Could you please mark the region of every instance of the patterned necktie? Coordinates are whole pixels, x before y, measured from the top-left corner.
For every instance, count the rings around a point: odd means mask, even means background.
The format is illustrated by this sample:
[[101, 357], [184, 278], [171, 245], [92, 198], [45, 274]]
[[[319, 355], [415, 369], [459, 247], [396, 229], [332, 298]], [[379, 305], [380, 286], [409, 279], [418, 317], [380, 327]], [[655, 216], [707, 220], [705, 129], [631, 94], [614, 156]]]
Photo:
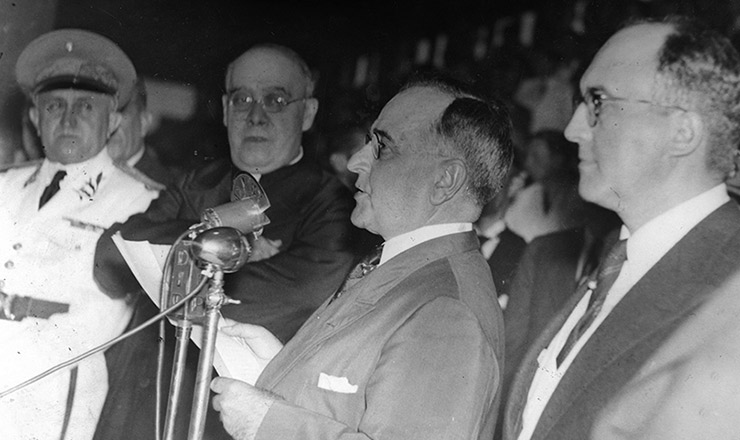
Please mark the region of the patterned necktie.
[[557, 365], [560, 366], [577, 341], [591, 325], [600, 311], [603, 305], [608, 292], [617, 278], [624, 262], [627, 258], [626, 249], [626, 240], [619, 240], [610, 250], [603, 262], [599, 267], [595, 283], [591, 281], [584, 283], [581, 288], [587, 288], [592, 290], [587, 310], [570, 333], [563, 347], [557, 357]]
[[44, 190], [40, 198], [39, 203], [39, 209], [45, 205], [60, 189], [60, 181], [65, 177], [67, 173], [63, 170], [58, 170], [53, 178], [51, 182]]
[[380, 261], [382, 250], [382, 245], [380, 245], [373, 252], [362, 259], [351, 271], [341, 286], [332, 297], [329, 304], [334, 301], [350, 288], [358, 282], [366, 275], [376, 268]]

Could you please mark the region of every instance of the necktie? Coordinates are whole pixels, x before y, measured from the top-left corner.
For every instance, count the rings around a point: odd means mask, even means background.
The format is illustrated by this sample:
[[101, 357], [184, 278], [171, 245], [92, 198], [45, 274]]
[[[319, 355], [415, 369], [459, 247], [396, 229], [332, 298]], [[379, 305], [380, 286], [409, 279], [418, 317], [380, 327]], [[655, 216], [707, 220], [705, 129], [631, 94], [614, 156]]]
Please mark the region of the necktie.
[[44, 190], [39, 201], [39, 209], [45, 205], [60, 189], [60, 182], [66, 175], [66, 171], [60, 170], [59, 169], [53, 177], [51, 182]]
[[612, 247], [603, 262], [599, 267], [596, 278], [595, 286], [593, 280], [582, 284], [582, 288], [587, 288], [592, 290], [587, 310], [570, 333], [562, 349], [557, 357], [557, 365], [560, 366], [578, 340], [592, 324], [602, 307], [608, 292], [618, 276], [624, 262], [627, 258], [626, 249], [626, 240], [620, 240]]
[[330, 303], [334, 301], [355, 284], [360, 281], [363, 277], [375, 269], [379, 263], [382, 252], [382, 245], [380, 245], [373, 252], [362, 259], [351, 271], [341, 286], [332, 297]]

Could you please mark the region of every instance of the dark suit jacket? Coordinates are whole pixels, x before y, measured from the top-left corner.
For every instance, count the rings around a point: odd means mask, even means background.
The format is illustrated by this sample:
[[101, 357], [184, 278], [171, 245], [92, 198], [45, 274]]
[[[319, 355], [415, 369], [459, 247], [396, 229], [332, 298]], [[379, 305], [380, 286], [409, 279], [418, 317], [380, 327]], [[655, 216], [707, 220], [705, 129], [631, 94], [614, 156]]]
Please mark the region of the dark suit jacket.
[[[260, 181], [272, 205], [266, 212], [271, 221], [264, 229], [262, 236], [283, 241], [279, 254], [266, 260], [247, 264], [238, 272], [226, 275], [225, 294], [242, 301], [242, 305], [225, 307], [221, 310], [226, 317], [265, 326], [284, 342], [289, 340], [310, 314], [338, 287], [353, 264], [353, 236], [357, 231], [348, 220], [354, 204], [351, 195], [339, 181], [305, 159], [295, 164], [264, 175]], [[115, 231], [120, 230], [125, 239], [147, 240], [157, 243], [171, 243], [189, 226], [199, 221], [200, 213], [206, 208], [229, 202], [232, 174], [230, 162], [218, 161], [181, 177], [178, 183], [162, 193], [147, 211], [106, 232], [98, 243], [95, 272], [97, 282], [111, 295], [120, 296], [139, 291], [140, 287], [110, 239]], [[111, 348], [107, 354], [110, 389], [99, 423], [95, 439], [136, 438], [154, 438], [154, 392], [158, 331], [153, 327]], [[191, 345], [182, 414], [188, 414], [197, 358], [197, 352]], [[130, 327], [143, 322], [158, 311], [146, 297], [139, 297]], [[169, 383], [172, 358], [172, 327], [168, 325], [167, 349], [165, 356], [165, 384]], [[210, 415], [209, 422], [221, 428], [216, 416]], [[182, 429], [188, 430], [186, 420]]]
[[[425, 439], [491, 439], [499, 396], [499, 377], [503, 344], [503, 324], [489, 270], [478, 249], [478, 242], [474, 233], [458, 233], [425, 242], [392, 258], [350, 288], [334, 302], [322, 305], [262, 373], [256, 385], [285, 397], [272, 405], [259, 429], [256, 439], [337, 439], [342, 438]], [[323, 381], [344, 383], [335, 392], [322, 385]]]
[[134, 167], [150, 178], [166, 187], [170, 187], [176, 183], [177, 171], [173, 168], [165, 167], [164, 165], [159, 159], [155, 151], [150, 147], [145, 147], [143, 155], [136, 163]]
[[[282, 241], [279, 254], [269, 259], [245, 265], [240, 271], [225, 276], [227, 294], [242, 301], [241, 305], [223, 307], [223, 315], [236, 320], [265, 326], [285, 343], [320, 303], [336, 289], [353, 263], [352, 240], [357, 231], [348, 220], [354, 205], [351, 196], [338, 180], [307, 160], [298, 163], [262, 176], [260, 181], [272, 205], [266, 212], [271, 221], [264, 229], [263, 237]], [[145, 213], [133, 217], [124, 224], [113, 226], [100, 240], [96, 255], [95, 277], [101, 287], [113, 297], [140, 290], [138, 284], [110, 239], [117, 230], [128, 240], [148, 240], [155, 243], [171, 243], [192, 224], [197, 223], [204, 209], [229, 202], [232, 172], [230, 162], [218, 161], [185, 176], [173, 187], [162, 193]]]
[[528, 348], [550, 320], [576, 290], [576, 281], [575, 277], [578, 263], [584, 244], [584, 228], [575, 228], [556, 232], [535, 238], [526, 247], [511, 287], [510, 300], [504, 313], [505, 325], [505, 345], [506, 363], [504, 371], [504, 392], [508, 390], [511, 380]]
[[[699, 223], [639, 280], [612, 311], [584, 346], [562, 379], [545, 409], [533, 434], [533, 439], [574, 439], [587, 438], [597, 414], [616, 393], [635, 375], [638, 370], [676, 328], [702, 304], [740, 265], [740, 212], [735, 202], [728, 202]], [[550, 342], [580, 299], [580, 295], [575, 295], [549, 324], [527, 353], [515, 378], [509, 396], [505, 413], [504, 438], [515, 439], [521, 428], [521, 414], [525, 404], [530, 383], [537, 367], [537, 356]]]
[[515, 275], [522, 256], [527, 245], [525, 240], [507, 228], [500, 233], [499, 238], [500, 241], [489, 258], [488, 263], [490, 268], [497, 292], [498, 296], [510, 295], [511, 285]]

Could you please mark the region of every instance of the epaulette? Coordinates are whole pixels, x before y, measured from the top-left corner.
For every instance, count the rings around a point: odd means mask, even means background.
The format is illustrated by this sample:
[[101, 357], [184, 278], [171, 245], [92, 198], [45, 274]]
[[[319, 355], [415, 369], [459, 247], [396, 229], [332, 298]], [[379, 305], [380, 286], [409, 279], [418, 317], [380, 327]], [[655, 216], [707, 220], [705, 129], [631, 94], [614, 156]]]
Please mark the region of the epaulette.
[[137, 169], [130, 166], [126, 163], [117, 161], [113, 163], [118, 169], [122, 171], [129, 176], [140, 182], [144, 184], [147, 189], [161, 191], [165, 190], [166, 186], [154, 180], [148, 176]]
[[36, 159], [17, 163], [0, 165], [0, 173], [11, 169], [19, 169], [36, 166], [40, 166], [43, 161], [43, 157], [39, 159]]

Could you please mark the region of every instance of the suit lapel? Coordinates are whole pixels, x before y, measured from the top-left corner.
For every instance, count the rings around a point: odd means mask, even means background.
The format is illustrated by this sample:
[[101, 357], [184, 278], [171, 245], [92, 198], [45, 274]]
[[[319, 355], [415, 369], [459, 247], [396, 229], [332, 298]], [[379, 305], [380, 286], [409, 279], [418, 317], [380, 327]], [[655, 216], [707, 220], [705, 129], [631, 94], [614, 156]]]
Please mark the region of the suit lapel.
[[309, 318], [296, 335], [270, 363], [258, 380], [258, 386], [272, 388], [299, 362], [319, 349], [322, 342], [331, 337], [374, 310], [378, 301], [389, 294], [396, 294], [393, 289], [410, 274], [427, 264], [440, 258], [475, 248], [478, 242], [476, 236], [472, 233], [453, 234], [428, 241], [404, 252], [386, 262], [371, 272], [345, 292], [340, 298], [331, 304], [327, 301]]
[[[588, 290], [583, 285], [586, 281], [586, 277], [576, 286], [573, 294], [569, 296], [560, 309], [550, 320], [531, 345], [519, 365], [519, 370], [515, 373], [509, 393], [504, 414], [504, 430], [505, 438], [515, 438], [519, 433], [522, 427], [522, 415], [527, 399], [531, 383], [539, 365], [538, 358], [541, 352], [548, 346], [564, 324]], [[609, 249], [618, 239], [618, 229], [610, 233], [604, 238], [605, 248]]]
[[522, 427], [522, 414], [525, 407], [530, 386], [538, 367], [538, 359], [540, 352], [548, 346], [586, 292], [585, 290], [577, 294], [572, 295], [563, 307], [550, 321], [533, 343], [520, 364], [520, 369], [515, 375], [505, 410], [505, 438], [516, 438]]
[[[734, 203], [728, 203], [716, 210], [694, 228], [682, 239], [641, 278], [617, 305], [595, 332], [580, 352], [563, 378], [544, 411], [533, 438], [546, 437], [554, 425], [571, 409], [573, 404], [589, 397], [582, 395], [591, 389], [590, 384], [608, 371], [610, 386], [607, 394], [614, 394], [630, 379], [645, 360], [639, 353], [652, 352], [652, 347], [660, 344], [685, 316], [705, 301], [738, 264], [733, 256], [736, 252], [720, 252], [732, 237], [740, 234], [740, 213]], [[606, 400], [609, 396], [602, 395], [597, 398]], [[557, 329], [550, 335], [549, 341], [554, 335]]]

